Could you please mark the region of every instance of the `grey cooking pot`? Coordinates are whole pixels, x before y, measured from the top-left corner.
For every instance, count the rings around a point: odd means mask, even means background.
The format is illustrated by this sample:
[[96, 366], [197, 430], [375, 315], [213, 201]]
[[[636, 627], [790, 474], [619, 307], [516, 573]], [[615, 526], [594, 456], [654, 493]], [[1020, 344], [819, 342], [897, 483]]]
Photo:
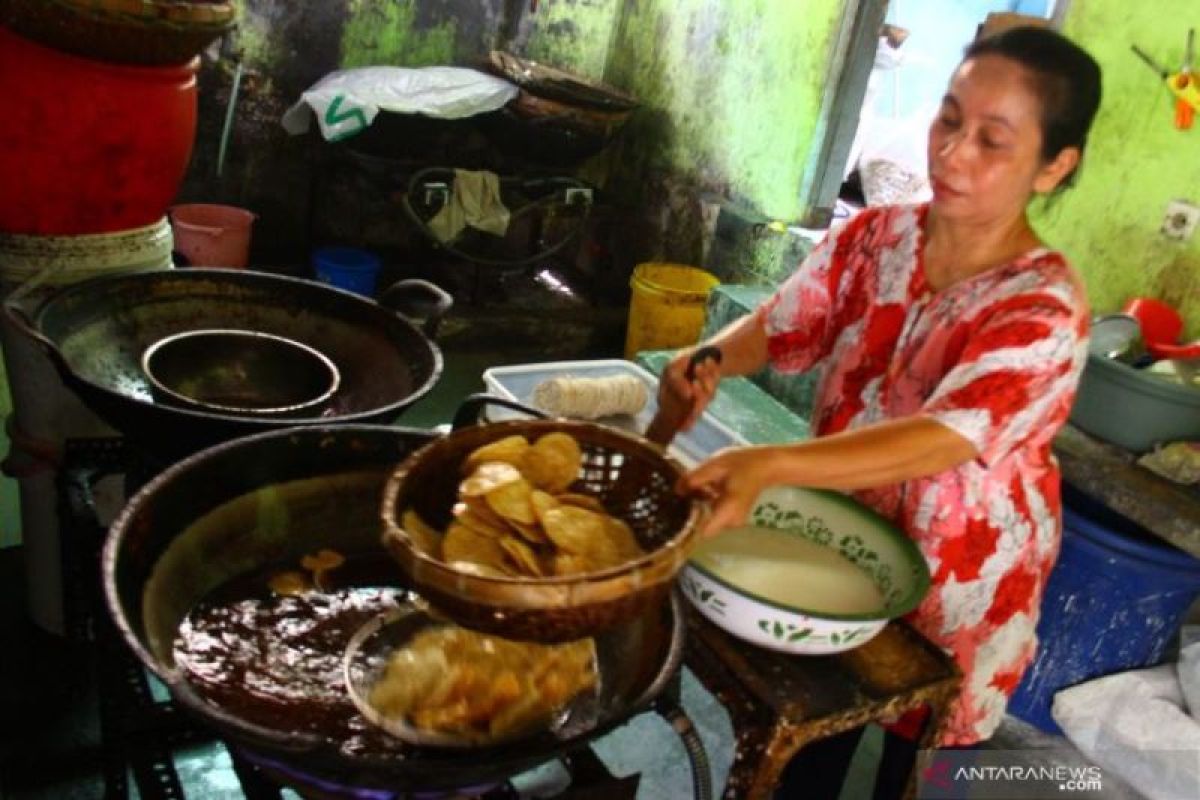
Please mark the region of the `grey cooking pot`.
[[[451, 302], [450, 296], [426, 281], [401, 281], [381, 296], [381, 302], [395, 295], [406, 301], [411, 314], [424, 317], [424, 331], [399, 314], [356, 294], [312, 281], [245, 270], [191, 268], [96, 278], [63, 288], [28, 311], [10, 298], [4, 309], [10, 321], [41, 345], [67, 385], [94, 412], [139, 447], [163, 460], [174, 460], [216, 443], [240, 436], [295, 425], [339, 423], [388, 422], [431, 389], [442, 371], [442, 355], [430, 338]], [[292, 418], [200, 410], [156, 402], [140, 361], [145, 350], [163, 337], [208, 327], [257, 331], [297, 341], [322, 353], [336, 365], [341, 382], [330, 400], [308, 416]]]

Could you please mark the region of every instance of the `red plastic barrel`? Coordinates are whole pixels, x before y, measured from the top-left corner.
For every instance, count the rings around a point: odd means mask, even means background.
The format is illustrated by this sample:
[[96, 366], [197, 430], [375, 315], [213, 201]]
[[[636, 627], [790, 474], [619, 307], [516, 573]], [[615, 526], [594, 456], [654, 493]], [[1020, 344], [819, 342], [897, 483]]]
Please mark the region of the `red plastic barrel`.
[[177, 192], [190, 158], [196, 130], [196, 76], [200, 59], [170, 67], [120, 66], [73, 56], [33, 43], [0, 26], [0, 92], [5, 111], [0, 137], [0, 232], [36, 235], [68, 235], [111, 232], [147, 226], [161, 219]]

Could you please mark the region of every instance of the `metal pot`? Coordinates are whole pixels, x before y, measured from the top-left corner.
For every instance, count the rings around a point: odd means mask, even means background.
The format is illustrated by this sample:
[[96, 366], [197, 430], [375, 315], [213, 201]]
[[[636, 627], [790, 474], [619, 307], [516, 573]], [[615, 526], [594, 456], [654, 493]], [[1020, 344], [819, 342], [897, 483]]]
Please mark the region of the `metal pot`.
[[[399, 745], [385, 757], [345, 749], [341, 743], [313, 733], [258, 724], [199, 696], [174, 662], [172, 643], [180, 622], [205, 594], [236, 576], [326, 546], [348, 556], [380, 553], [378, 508], [385, 481], [396, 464], [434, 437], [428, 432], [375, 426], [341, 425], [270, 432], [221, 444], [173, 465], [145, 486], [130, 502], [111, 527], [102, 558], [102, 575], [108, 607], [123, 638], [144, 665], [162, 680], [174, 698], [245, 752], [342, 784], [395, 790], [455, 788], [506, 778], [577, 748], [645, 709], [662, 693], [680, 666], [684, 636], [683, 609], [678, 594], [635, 621], [596, 640], [598, 649], [610, 668], [594, 723], [559, 738], [547, 734], [503, 746], [457, 751]], [[285, 520], [284, 535], [271, 521]], [[399, 570], [391, 574], [400, 586]]]
[[259, 332], [222, 329], [202, 329], [167, 336], [147, 348], [142, 355], [141, 364], [156, 401], [210, 412], [260, 416], [304, 417], [318, 413], [333, 396], [340, 382], [340, 375], [335, 365], [319, 351], [290, 339]]
[[[399, 314], [355, 294], [312, 281], [244, 270], [183, 269], [97, 278], [66, 287], [44, 300], [37, 308], [25, 311], [10, 297], [4, 308], [12, 323], [40, 344], [66, 383], [88, 407], [143, 450], [170, 461], [227, 439], [288, 426], [338, 423], [388, 422], [431, 389], [443, 369], [441, 353], [430, 339], [452, 299], [441, 289], [423, 280], [400, 281], [381, 297], [400, 296], [424, 318], [424, 332]], [[290, 419], [251, 414], [205, 411], [156, 403], [139, 359], [151, 344], [176, 333], [209, 328], [249, 330], [289, 338], [325, 354], [340, 373], [340, 386], [319, 414]]]

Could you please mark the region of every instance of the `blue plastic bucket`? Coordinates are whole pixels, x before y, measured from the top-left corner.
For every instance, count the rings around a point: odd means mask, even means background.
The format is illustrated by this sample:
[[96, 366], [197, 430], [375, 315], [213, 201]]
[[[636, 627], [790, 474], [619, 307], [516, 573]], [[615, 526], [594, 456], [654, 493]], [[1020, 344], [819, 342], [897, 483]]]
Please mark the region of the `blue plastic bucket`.
[[1178, 632], [1186, 614], [1200, 592], [1200, 560], [1173, 547], [1113, 511], [1065, 486], [1064, 531], [1061, 553], [1046, 587], [1038, 628], [1039, 652], [1010, 701], [1008, 712], [1049, 733], [1063, 733], [1050, 714], [1053, 695], [1059, 690], [1100, 676], [1157, 664]]
[[347, 247], [327, 247], [316, 250], [313, 255], [313, 267], [318, 280], [342, 289], [370, 297], [374, 295], [380, 269], [380, 259], [368, 251]]

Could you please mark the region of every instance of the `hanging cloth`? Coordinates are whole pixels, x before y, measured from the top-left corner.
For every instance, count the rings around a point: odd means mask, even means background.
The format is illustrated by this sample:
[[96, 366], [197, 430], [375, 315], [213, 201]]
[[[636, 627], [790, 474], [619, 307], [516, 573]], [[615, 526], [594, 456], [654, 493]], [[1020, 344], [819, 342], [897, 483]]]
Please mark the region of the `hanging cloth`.
[[455, 177], [448, 201], [429, 223], [429, 227], [440, 242], [446, 243], [455, 239], [465, 227], [470, 227], [498, 236], [503, 236], [507, 230], [510, 214], [501, 199], [499, 180], [496, 174], [486, 171], [470, 171], [455, 169]]

